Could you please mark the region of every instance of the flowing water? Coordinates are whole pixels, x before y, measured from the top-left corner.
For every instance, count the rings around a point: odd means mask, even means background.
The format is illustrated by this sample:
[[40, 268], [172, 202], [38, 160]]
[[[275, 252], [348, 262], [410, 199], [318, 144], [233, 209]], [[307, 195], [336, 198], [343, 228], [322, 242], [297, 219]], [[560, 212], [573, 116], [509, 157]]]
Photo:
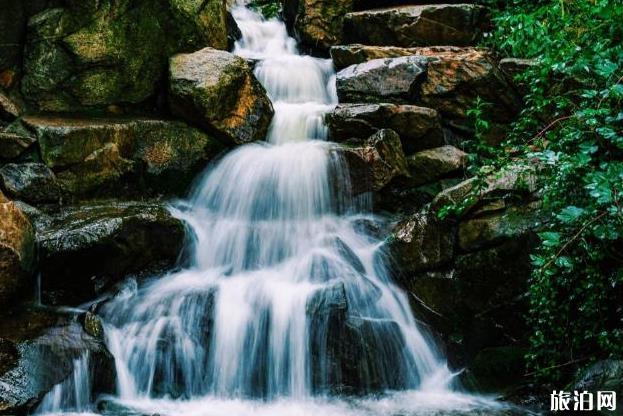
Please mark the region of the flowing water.
[[[301, 55], [280, 20], [267, 21], [241, 5], [232, 10], [243, 34], [233, 53], [255, 61], [255, 74], [267, 91], [275, 107], [275, 115], [266, 143], [244, 145], [224, 156], [200, 177], [189, 199], [173, 206], [174, 214], [188, 222], [192, 237], [188, 244], [190, 265], [140, 286], [132, 281], [102, 309], [108, 346], [115, 358], [117, 374], [117, 394], [107, 401], [142, 414], [231, 416], [358, 415], [408, 415], [480, 407], [487, 401], [450, 391], [452, 376], [439, 354], [415, 323], [406, 296], [391, 283], [383, 261], [381, 241], [374, 231], [383, 224], [371, 214], [366, 200], [350, 197], [347, 168], [332, 149], [322, 117], [337, 103], [334, 74], [331, 61]], [[89, 395], [88, 356], [76, 360], [74, 374], [48, 394], [39, 409], [40, 413], [96, 411]], [[355, 396], [340, 393], [361, 393]]]

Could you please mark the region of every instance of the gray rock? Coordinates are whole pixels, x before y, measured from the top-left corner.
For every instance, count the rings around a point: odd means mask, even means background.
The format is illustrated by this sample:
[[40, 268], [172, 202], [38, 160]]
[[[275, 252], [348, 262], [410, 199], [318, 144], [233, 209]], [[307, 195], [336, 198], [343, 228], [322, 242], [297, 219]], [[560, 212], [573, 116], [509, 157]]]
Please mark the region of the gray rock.
[[378, 59], [345, 68], [337, 73], [337, 91], [340, 102], [349, 102], [353, 103], [366, 102], [381, 102], [406, 103], [415, 101], [421, 83], [425, 80], [427, 59], [416, 56], [407, 56], [396, 58]]
[[8, 164], [0, 168], [0, 184], [8, 196], [33, 204], [51, 202], [57, 202], [60, 197], [60, 188], [58, 183], [54, 174], [46, 165], [38, 163], [25, 163], [21, 164]]
[[467, 154], [459, 149], [449, 145], [431, 149], [425, 150], [408, 157], [407, 159], [411, 175], [411, 179], [415, 185], [425, 184], [447, 176], [453, 173], [459, 172], [466, 166], [467, 160]]
[[206, 48], [191, 54], [179, 54], [170, 59], [169, 94], [169, 101], [172, 112], [176, 115], [210, 130], [227, 144], [241, 144], [265, 138], [274, 111], [264, 89], [256, 79], [246, 61], [229, 53], [210, 48]]

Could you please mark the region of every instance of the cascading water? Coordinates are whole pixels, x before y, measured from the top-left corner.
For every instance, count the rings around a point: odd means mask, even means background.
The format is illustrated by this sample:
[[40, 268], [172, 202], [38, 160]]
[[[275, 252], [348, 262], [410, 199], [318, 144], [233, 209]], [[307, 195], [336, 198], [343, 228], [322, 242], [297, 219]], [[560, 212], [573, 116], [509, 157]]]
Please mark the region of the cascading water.
[[[234, 48], [237, 55], [257, 61], [254, 72], [274, 103], [275, 115], [266, 143], [242, 146], [223, 157], [204, 174], [188, 200], [172, 208], [192, 229], [189, 266], [140, 286], [133, 281], [102, 309], [108, 346], [116, 360], [118, 394], [109, 400], [142, 413], [205, 415], [371, 415], [412, 414], [429, 409], [467, 409], [479, 402], [475, 398], [447, 391], [452, 376], [417, 327], [404, 294], [391, 283], [379, 252], [382, 242], [369, 231], [377, 222], [363, 202], [350, 197], [347, 171], [326, 140], [323, 117], [337, 102], [331, 61], [300, 55], [281, 21], [267, 21], [242, 5], [232, 11], [243, 35]], [[63, 389], [74, 391], [65, 407], [85, 411], [82, 389], [89, 376], [78, 374], [55, 388], [40, 407], [42, 413], [62, 410]], [[340, 399], [337, 392], [384, 393], [374, 398]], [[81, 372], [84, 362], [75, 363]]]

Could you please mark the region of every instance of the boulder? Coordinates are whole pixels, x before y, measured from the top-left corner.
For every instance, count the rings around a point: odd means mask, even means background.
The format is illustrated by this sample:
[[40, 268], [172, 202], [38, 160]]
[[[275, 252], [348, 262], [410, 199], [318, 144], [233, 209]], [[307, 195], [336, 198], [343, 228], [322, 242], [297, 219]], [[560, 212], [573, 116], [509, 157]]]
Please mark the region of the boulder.
[[353, 10], [353, 5], [358, 0], [285, 0], [283, 3], [283, 9], [284, 15], [288, 28], [298, 41], [308, 48], [324, 51], [328, 50], [332, 46], [341, 43], [342, 39], [342, 29], [344, 16]]
[[467, 163], [468, 155], [456, 147], [447, 145], [440, 147], [421, 151], [407, 158], [408, 165], [410, 170], [412, 183], [415, 185], [420, 185], [438, 180], [451, 174], [459, 172], [464, 169]]
[[377, 9], [351, 13], [344, 16], [343, 29], [346, 43], [360, 43], [372, 45], [389, 45], [405, 47], [415, 46], [448, 45], [464, 46], [474, 44], [489, 25], [486, 8], [473, 4], [459, 4], [455, 5], [445, 4], [431, 5], [419, 5]]
[[[618, 401], [623, 394], [623, 360], [609, 359], [596, 362], [580, 372], [568, 390], [588, 391], [594, 394], [599, 391], [606, 392], [615, 392]], [[619, 416], [623, 414], [623, 410], [618, 402], [616, 410], [602, 409], [595, 414], [605, 415]]]
[[0, 120], [8, 121], [12, 121], [20, 116], [21, 110], [18, 105], [11, 100], [7, 95], [0, 90]]
[[506, 76], [508, 80], [517, 90], [523, 94], [526, 94], [528, 90], [528, 86], [517, 78], [528, 70], [538, 65], [538, 59], [505, 58], [500, 60], [499, 67]]
[[55, 174], [64, 192], [73, 197], [136, 195], [154, 195], [184, 193], [196, 174], [210, 160], [222, 151], [223, 147], [217, 140], [197, 129], [192, 128], [180, 122], [138, 118], [61, 118], [47, 117], [26, 117], [22, 120], [35, 134], [39, 144], [42, 160]]
[[399, 136], [393, 130], [380, 130], [365, 141], [362, 145], [353, 147], [341, 146], [334, 149], [338, 156], [343, 159], [347, 166], [351, 184], [351, 192], [355, 195], [371, 191], [378, 191], [387, 185], [395, 178], [408, 175], [407, 163], [402, 149]]
[[80, 360], [89, 368], [89, 379], [91, 391], [84, 392], [94, 399], [99, 393], [113, 393], [115, 388], [115, 371], [114, 358], [108, 351], [102, 341], [87, 334], [73, 316], [66, 313], [40, 309], [36, 310], [22, 309], [4, 313], [0, 320], [0, 414], [32, 414], [43, 397], [56, 385], [61, 382], [71, 388], [74, 382], [73, 371], [75, 361]]
[[331, 48], [330, 53], [333, 62], [336, 69], [340, 70], [352, 65], [360, 64], [368, 61], [377, 59], [394, 58], [406, 56], [417, 55], [422, 48], [418, 47], [408, 48], [393, 46], [376, 46], [356, 44], [351, 44], [347, 45], [338, 45]]
[[57, 202], [60, 197], [60, 187], [53, 172], [46, 165], [39, 163], [24, 163], [22, 164], [8, 164], [0, 168], [0, 186], [10, 197], [34, 204], [50, 202]]
[[28, 218], [14, 202], [8, 201], [0, 192], [0, 309], [4, 308], [8, 303], [15, 300], [15, 295], [26, 286], [34, 270], [35, 250], [35, 238], [33, 228]]
[[380, 104], [342, 104], [337, 106], [334, 111], [326, 116], [326, 122], [329, 128], [332, 140], [343, 141], [353, 138], [364, 139], [381, 129], [390, 129], [399, 134], [406, 155], [416, 151], [442, 145], [444, 137], [437, 111], [427, 108], [407, 105], [399, 105], [388, 103]]
[[459, 224], [458, 239], [460, 248], [465, 251], [471, 251], [491, 246], [500, 243], [505, 240], [517, 238], [532, 230], [536, 230], [542, 223], [542, 218], [539, 214], [540, 202], [536, 202], [526, 205], [512, 206], [500, 211], [496, 211], [491, 214], [485, 212], [484, 214], [478, 215], [463, 221]]
[[170, 59], [169, 92], [169, 101], [171, 110], [175, 115], [204, 127], [228, 144], [240, 144], [265, 139], [274, 111], [264, 89], [256, 79], [251, 69], [245, 60], [232, 54], [210, 48], [206, 48], [191, 54], [179, 54]]
[[61, 302], [78, 304], [96, 296], [100, 289], [118, 281], [129, 273], [160, 269], [174, 264], [182, 248], [185, 236], [183, 223], [172, 216], [160, 202], [103, 202], [86, 205], [63, 207], [59, 212], [40, 216], [35, 222], [39, 252], [43, 295], [48, 298], [48, 303]]
[[454, 252], [454, 230], [450, 225], [438, 219], [434, 213], [424, 210], [406, 218], [398, 223], [386, 243], [388, 253], [395, 269], [401, 273], [411, 273], [433, 269], [443, 266], [452, 260]]
[[377, 59], [348, 67], [338, 72], [336, 82], [338, 95], [340, 102], [362, 103], [388, 102], [395, 103], [412, 103], [416, 101], [420, 86], [426, 77], [427, 59], [419, 56], [407, 56], [396, 58]]
[[174, 53], [195, 50], [207, 46], [225, 49], [227, 45], [226, 12], [224, 0], [167, 0], [155, 2], [148, 0], [67, 1], [64, 7], [50, 8], [32, 17], [29, 22], [24, 67], [24, 76], [21, 87], [23, 95], [31, 105], [45, 111], [61, 112], [88, 109], [103, 109], [112, 104], [119, 105], [139, 103], [156, 94], [159, 84], [165, 76], [167, 59]]

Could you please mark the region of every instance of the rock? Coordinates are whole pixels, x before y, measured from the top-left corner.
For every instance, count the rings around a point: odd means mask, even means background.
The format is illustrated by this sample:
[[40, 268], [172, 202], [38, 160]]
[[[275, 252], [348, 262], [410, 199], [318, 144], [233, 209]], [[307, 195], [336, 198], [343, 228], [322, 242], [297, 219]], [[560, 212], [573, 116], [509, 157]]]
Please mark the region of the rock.
[[427, 68], [427, 76], [421, 87], [420, 94], [422, 103], [426, 106], [437, 109], [443, 116], [453, 121], [456, 126], [465, 129], [471, 129], [471, 123], [465, 113], [474, 106], [475, 100], [479, 98], [490, 105], [487, 109], [487, 120], [498, 123], [507, 123], [512, 121], [521, 107], [521, 101], [514, 89], [508, 84], [502, 72], [498, 69], [497, 62], [491, 51], [480, 48], [442, 48], [422, 48], [419, 53], [429, 57], [429, 62]]
[[227, 45], [228, 45], [227, 49], [231, 51], [234, 47], [236, 42], [242, 38], [242, 33], [235, 20], [232, 14], [228, 11], [226, 16], [227, 28]]
[[331, 47], [330, 54], [336, 69], [340, 70], [352, 65], [360, 64], [372, 60], [379, 59], [394, 58], [406, 56], [417, 55], [421, 48], [417, 47], [413, 48], [405, 48], [394, 46], [375, 46], [355, 44], [340, 45]]
[[411, 174], [411, 179], [415, 185], [419, 185], [434, 181], [450, 174], [458, 172], [463, 169], [466, 165], [468, 157], [466, 153], [450, 145], [422, 151], [408, 157], [407, 160]]
[[34, 269], [35, 251], [35, 238], [33, 228], [29, 220], [14, 202], [8, 201], [0, 192], [0, 309], [4, 308], [10, 302], [14, 302], [16, 294], [27, 285]]
[[0, 90], [0, 120], [11, 121], [19, 117], [21, 113], [21, 109], [5, 94]]
[[16, 120], [4, 128], [0, 130], [0, 159], [4, 159], [8, 160], [15, 159], [22, 156], [36, 141], [35, 137], [23, 125], [20, 120]]
[[169, 99], [171, 111], [178, 116], [207, 128], [227, 143], [240, 144], [264, 139], [274, 112], [265, 90], [256, 79], [245, 60], [226, 52], [206, 48], [194, 53], [175, 55], [170, 62], [170, 84]]
[[104, 109], [111, 104], [140, 103], [153, 96], [166, 73], [166, 61], [173, 54], [211, 46], [223, 49], [227, 48], [226, 10], [223, 0], [167, 0], [155, 2], [148, 0], [104, 0], [83, 2], [69, 1], [64, 7], [50, 8], [32, 17], [29, 22], [21, 91], [30, 104], [44, 111], [65, 112], [87, 109]]
[[103, 342], [85, 333], [80, 325], [69, 315], [49, 310], [16, 310], [8, 314], [4, 312], [0, 322], [0, 378], [0, 414], [31, 414], [45, 394], [60, 382], [70, 383], [74, 381], [72, 375], [75, 360], [84, 359], [90, 370], [90, 380], [92, 391], [86, 392], [94, 398], [96, 393], [113, 393], [115, 388], [115, 372], [114, 359], [105, 346]]
[[461, 215], [467, 215], [472, 209], [480, 204], [484, 198], [491, 196], [503, 196], [507, 194], [523, 195], [536, 193], [537, 189], [538, 177], [538, 166], [515, 164], [507, 167], [503, 170], [487, 177], [484, 184], [479, 185], [475, 178], [471, 178], [445, 190], [438, 194], [432, 202], [431, 207], [435, 211], [447, 205], [463, 203], [465, 207]]
[[342, 41], [342, 29], [344, 16], [353, 10], [353, 5], [357, 0], [285, 0], [283, 6], [286, 23], [290, 31], [305, 47], [323, 51], [327, 50], [332, 46]]
[[344, 17], [344, 37], [347, 43], [360, 43], [372, 45], [389, 45], [405, 47], [415, 46], [446, 45], [464, 46], [474, 44], [489, 24], [485, 7], [472, 4], [459, 4], [455, 5], [441, 4], [437, 5], [406, 6], [391, 8], [379, 9], [350, 13]]
[[337, 106], [335, 110], [327, 115], [326, 120], [332, 139], [338, 141], [343, 141], [353, 138], [364, 139], [381, 129], [390, 129], [396, 132], [400, 137], [405, 153], [409, 154], [415, 151], [443, 145], [443, 133], [437, 112], [431, 109], [409, 105], [398, 105], [387, 103], [381, 104], [342, 104]]
[[506, 76], [508, 81], [521, 93], [525, 95], [528, 90], [527, 85], [518, 79], [518, 76], [539, 64], [537, 59], [505, 58], [499, 61], [499, 67]]
[[0, 168], [0, 184], [3, 190], [12, 198], [35, 204], [49, 202], [57, 202], [60, 197], [60, 188], [54, 174], [46, 165], [38, 163], [25, 163], [21, 164], [8, 164]]
[[408, 176], [407, 163], [402, 149], [399, 137], [393, 130], [380, 130], [364, 142], [363, 146], [353, 147], [342, 146], [334, 150], [345, 162], [348, 168], [351, 184], [351, 191], [355, 195], [371, 191], [378, 191], [391, 182], [395, 177]]
[[58, 213], [38, 218], [35, 224], [40, 258], [40, 268], [44, 295], [49, 291], [51, 297], [70, 304], [83, 302], [96, 296], [100, 288], [116, 282], [130, 273], [169, 266], [174, 264], [182, 248], [185, 236], [184, 227], [181, 221], [172, 217], [162, 204], [155, 202], [117, 202], [111, 201], [79, 206], [64, 207]]
[[340, 102], [367, 103], [381, 102], [402, 103], [415, 102], [421, 84], [426, 76], [427, 59], [415, 56], [406, 56], [397, 58], [378, 59], [345, 68], [337, 73], [337, 91]]
[[82, 322], [84, 330], [86, 333], [95, 338], [103, 340], [104, 338], [104, 329], [103, 324], [101, 318], [97, 315], [91, 312], [85, 312], [82, 317]]
[[510, 346], [492, 347], [484, 349], [477, 353], [467, 369], [460, 374], [461, 385], [471, 391], [490, 394], [495, 393], [499, 394], [515, 387], [520, 384], [526, 371], [525, 357], [528, 348], [512, 345]]
[[136, 118], [82, 118], [26, 117], [22, 120], [35, 134], [39, 143], [42, 161], [55, 173], [64, 192], [73, 197], [139, 195], [152, 195], [184, 193], [198, 171], [204, 168], [206, 163], [222, 151], [223, 147], [219, 142], [208, 135], [181, 122]]
[[[588, 391], [594, 394], [599, 391], [615, 392], [618, 401], [623, 394], [623, 360], [607, 359], [598, 361], [582, 371], [577, 376], [575, 380], [569, 388], [572, 392], [574, 390], [581, 391]], [[619, 416], [623, 414], [623, 409], [617, 404], [616, 410], [614, 411], [603, 409], [595, 414]]]
[[510, 207], [501, 211], [474, 217], [461, 222], [459, 226], [458, 238], [460, 248], [465, 251], [471, 251], [498, 244], [502, 241], [518, 237], [532, 230], [536, 230], [542, 223], [542, 219], [539, 213], [540, 203], [536, 202], [528, 205]]
[[454, 248], [454, 232], [450, 225], [440, 220], [431, 212], [424, 210], [408, 217], [396, 225], [386, 244], [388, 253], [396, 270], [405, 273], [410, 273], [434, 269], [452, 261]]

